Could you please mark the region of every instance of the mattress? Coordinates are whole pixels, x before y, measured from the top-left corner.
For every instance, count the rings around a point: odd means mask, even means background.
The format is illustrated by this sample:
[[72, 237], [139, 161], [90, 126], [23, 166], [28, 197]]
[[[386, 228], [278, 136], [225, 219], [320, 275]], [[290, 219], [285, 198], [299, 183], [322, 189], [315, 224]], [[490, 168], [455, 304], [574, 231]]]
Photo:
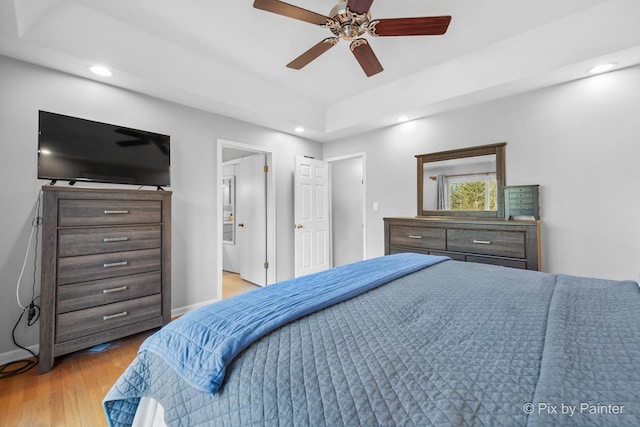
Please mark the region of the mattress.
[[142, 351], [118, 380], [103, 402], [110, 426], [131, 425], [140, 397], [151, 397], [162, 405], [167, 425], [331, 425], [389, 425], [516, 426], [583, 425], [640, 426], [640, 375], [637, 367], [640, 362], [640, 297], [637, 283], [596, 280], [448, 260], [414, 272], [283, 325], [262, 336], [236, 355], [226, 368], [223, 382], [215, 393], [193, 387], [178, 370], [153, 351]]

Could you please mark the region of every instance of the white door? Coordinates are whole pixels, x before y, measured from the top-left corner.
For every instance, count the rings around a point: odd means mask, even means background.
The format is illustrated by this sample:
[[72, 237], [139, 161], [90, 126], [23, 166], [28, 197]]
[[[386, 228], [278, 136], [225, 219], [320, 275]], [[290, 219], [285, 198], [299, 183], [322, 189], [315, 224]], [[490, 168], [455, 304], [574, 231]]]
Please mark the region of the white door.
[[295, 277], [297, 277], [331, 268], [329, 210], [329, 181], [328, 162], [302, 157], [296, 157], [295, 161], [294, 194], [295, 248]]
[[240, 255], [239, 269], [241, 278], [260, 286], [265, 286], [267, 282], [265, 264], [267, 257], [266, 208], [266, 185], [265, 158], [264, 154], [257, 154], [249, 157], [242, 158], [239, 164], [236, 179], [236, 232]]

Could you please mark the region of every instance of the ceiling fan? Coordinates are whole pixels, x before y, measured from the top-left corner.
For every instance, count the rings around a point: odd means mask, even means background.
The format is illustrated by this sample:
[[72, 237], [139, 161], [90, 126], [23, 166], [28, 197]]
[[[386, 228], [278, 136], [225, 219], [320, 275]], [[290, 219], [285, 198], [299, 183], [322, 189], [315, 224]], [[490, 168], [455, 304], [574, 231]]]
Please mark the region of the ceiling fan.
[[278, 0], [254, 0], [254, 7], [263, 10], [329, 28], [334, 35], [319, 42], [287, 65], [287, 67], [300, 70], [336, 44], [341, 38], [350, 42], [350, 48], [365, 73], [369, 77], [381, 72], [383, 68], [366, 39], [361, 37], [366, 33], [372, 36], [408, 36], [441, 35], [446, 32], [452, 16], [417, 17], [407, 18], [371, 19], [370, 8], [374, 0], [342, 0], [330, 10], [328, 17]]

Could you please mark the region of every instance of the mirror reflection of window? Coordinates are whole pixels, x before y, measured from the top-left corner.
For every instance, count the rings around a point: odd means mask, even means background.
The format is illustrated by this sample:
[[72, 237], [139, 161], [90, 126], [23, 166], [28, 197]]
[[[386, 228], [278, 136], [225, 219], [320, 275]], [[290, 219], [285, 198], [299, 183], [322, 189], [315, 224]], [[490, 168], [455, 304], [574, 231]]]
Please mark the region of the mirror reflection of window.
[[495, 211], [497, 208], [497, 200], [496, 195], [497, 183], [495, 173], [488, 173], [486, 174], [474, 174], [463, 176], [452, 177], [447, 179], [448, 183], [448, 209], [455, 210], [467, 210], [476, 211], [480, 210]]
[[497, 211], [497, 187], [495, 155], [488, 155], [426, 163], [424, 165], [424, 209], [429, 210], [491, 211]]

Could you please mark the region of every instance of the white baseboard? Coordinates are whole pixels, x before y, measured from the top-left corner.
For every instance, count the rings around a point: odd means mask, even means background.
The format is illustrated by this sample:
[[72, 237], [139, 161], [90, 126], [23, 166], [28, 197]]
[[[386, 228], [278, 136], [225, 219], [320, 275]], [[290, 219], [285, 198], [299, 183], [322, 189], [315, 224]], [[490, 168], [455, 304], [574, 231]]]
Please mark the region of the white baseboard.
[[[32, 357], [32, 355], [23, 349], [19, 349], [1, 353], [0, 354], [0, 365]], [[171, 310], [171, 318], [178, 317], [196, 309], [221, 300], [217, 299], [212, 299], [210, 300], [195, 304], [174, 309]], [[37, 344], [31, 346], [27, 346], [27, 348], [37, 354], [39, 354], [39, 345]]]
[[[33, 357], [33, 355], [26, 351], [22, 349], [13, 350], [5, 353], [0, 353], [0, 365], [2, 365], [13, 362]], [[27, 346], [27, 348], [36, 354], [39, 354], [39, 345], [38, 344], [30, 346]]]
[[213, 299], [205, 301], [195, 304], [174, 309], [171, 310], [171, 318], [178, 317], [185, 314], [189, 312], [210, 304], [220, 301], [220, 299]]

